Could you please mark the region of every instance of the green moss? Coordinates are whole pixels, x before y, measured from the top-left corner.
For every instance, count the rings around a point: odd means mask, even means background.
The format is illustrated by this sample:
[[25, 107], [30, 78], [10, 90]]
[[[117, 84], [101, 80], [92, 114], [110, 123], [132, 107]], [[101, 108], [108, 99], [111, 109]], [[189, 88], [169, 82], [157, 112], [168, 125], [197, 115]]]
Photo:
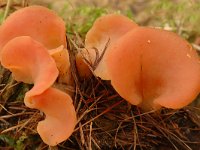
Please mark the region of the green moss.
[[193, 3], [190, 1], [184, 0], [175, 2], [173, 1], [165, 0], [161, 0], [156, 2], [150, 8], [150, 13], [151, 11], [152, 18], [151, 22], [156, 22], [157, 25], [162, 27], [166, 27], [164, 26], [169, 25], [172, 29], [174, 31], [181, 35], [183, 37], [189, 40], [194, 36], [193, 34], [199, 35], [200, 33], [199, 23], [200, 21], [200, 2], [197, 2]]
[[0, 137], [0, 143], [4, 143], [9, 146], [12, 147], [16, 146], [15, 145], [15, 140], [11, 137], [5, 134], [1, 134]]
[[67, 21], [67, 30], [68, 32], [72, 32], [76, 31], [77, 33], [82, 34], [82, 35], [87, 33], [87, 32], [91, 27], [95, 20], [99, 17], [107, 13], [107, 10], [104, 8], [97, 8], [89, 6], [81, 6], [79, 7], [71, 13], [71, 21], [68, 23]]
[[24, 133], [23, 135], [18, 138], [20, 139], [15, 139], [12, 137], [8, 135], [2, 134], [0, 136], [0, 142], [2, 142], [6, 145], [15, 149], [16, 150], [21, 150], [25, 149], [25, 147], [24, 142], [26, 138], [27, 140], [27, 137]]
[[28, 138], [24, 133], [23, 135], [19, 137], [19, 138], [16, 142], [15, 146], [15, 150], [21, 150], [25, 149], [24, 141]]
[[1, 25], [3, 20], [4, 14], [4, 13], [3, 9], [0, 9], [0, 25]]

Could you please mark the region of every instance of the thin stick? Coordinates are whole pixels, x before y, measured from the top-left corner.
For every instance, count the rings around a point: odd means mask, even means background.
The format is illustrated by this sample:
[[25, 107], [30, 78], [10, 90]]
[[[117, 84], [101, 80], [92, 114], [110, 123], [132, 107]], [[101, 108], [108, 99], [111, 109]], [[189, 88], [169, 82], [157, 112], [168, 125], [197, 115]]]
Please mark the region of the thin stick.
[[3, 22], [6, 18], [9, 12], [11, 3], [12, 0], [7, 0], [6, 9], [4, 13], [3, 20]]
[[92, 126], [93, 122], [90, 123], [90, 127], [89, 140], [89, 150], [92, 150], [92, 135], [91, 137], [92, 133]]

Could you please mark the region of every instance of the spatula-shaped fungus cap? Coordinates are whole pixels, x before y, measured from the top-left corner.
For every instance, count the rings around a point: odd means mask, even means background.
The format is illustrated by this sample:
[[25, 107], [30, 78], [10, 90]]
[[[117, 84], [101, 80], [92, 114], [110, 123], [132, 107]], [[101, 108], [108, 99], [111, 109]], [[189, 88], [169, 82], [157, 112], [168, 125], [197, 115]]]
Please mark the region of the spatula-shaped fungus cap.
[[67, 94], [61, 91], [54, 88], [50, 88], [40, 95], [33, 96], [32, 99], [34, 107], [44, 112], [46, 116], [45, 120], [39, 122], [38, 127], [37, 125], [37, 130], [41, 137], [43, 141], [49, 145], [54, 146], [67, 139], [73, 132], [77, 121], [76, 116], [76, 114], [71, 97]]
[[46, 116], [44, 121], [39, 122], [37, 129], [39, 134], [46, 144], [53, 146], [67, 139], [72, 133], [76, 124], [76, 116], [75, 109], [72, 103], [72, 101], [69, 95], [63, 92], [51, 87], [55, 81], [58, 75], [58, 71], [55, 62], [48, 52], [46, 48], [41, 44], [30, 37], [26, 36], [20, 36], [22, 37], [17, 37], [9, 41], [4, 47], [1, 52], [1, 62], [4, 67], [10, 70], [13, 74], [16, 80], [21, 81], [27, 83], [34, 83], [33, 88], [25, 94], [24, 102], [28, 107], [32, 108], [36, 108], [44, 112]]
[[42, 44], [47, 48], [54, 59], [57, 65], [58, 69], [60, 73], [59, 76], [60, 80], [58, 81], [67, 83], [66, 79], [64, 79], [68, 72], [69, 72], [70, 64], [68, 57], [68, 52], [66, 49], [65, 25], [64, 21], [57, 15], [53, 12], [53, 11], [41, 6], [30, 6], [18, 10], [11, 14], [0, 27], [0, 51], [7, 42], [12, 39], [19, 36], [29, 36], [31, 37]]
[[34, 83], [34, 85], [33, 89], [28, 92], [35, 91], [35, 95], [40, 94], [43, 92], [52, 85], [55, 81], [58, 75], [58, 71], [55, 62], [51, 56], [49, 54], [46, 48], [41, 44], [30, 37], [28, 36], [20, 36], [22, 37], [17, 37], [9, 41], [3, 48], [0, 54], [1, 59], [0, 59], [3, 66], [4, 67], [10, 70], [13, 74], [14, 78], [18, 81], [20, 81], [31, 84]]
[[[132, 29], [137, 27], [138, 25], [136, 24], [130, 19], [122, 15], [116, 14], [110, 14], [98, 18], [94, 23], [92, 27], [88, 32], [86, 35], [85, 42], [85, 49], [81, 52], [86, 59], [91, 63], [94, 64], [96, 57], [95, 47], [98, 51], [99, 58], [102, 54], [107, 44], [107, 48], [105, 52], [105, 56], [111, 46], [123, 35]], [[103, 56], [102, 61], [99, 62], [98, 66], [94, 71], [95, 74], [103, 79], [109, 80], [109, 79], [103, 59], [105, 58]], [[77, 58], [77, 59], [82, 59], [80, 57], [80, 53]], [[82, 63], [78, 60], [78, 64], [79, 62], [80, 64]], [[82, 65], [80, 68], [85, 66]]]
[[70, 72], [70, 64], [69, 55], [67, 49], [63, 47], [63, 45], [59, 47], [54, 49], [49, 50], [49, 53], [54, 60], [55, 60], [57, 68], [58, 68], [59, 72], [59, 79], [58, 81], [62, 83], [66, 83], [70, 85], [72, 85], [71, 77]]
[[3, 23], [0, 28], [0, 51], [4, 45], [10, 40], [16, 37], [21, 36], [29, 36], [41, 43], [48, 49], [53, 49], [58, 47], [63, 44], [66, 48], [65, 29], [65, 24], [63, 20], [52, 11], [44, 7], [40, 6], [30, 6], [18, 10], [11, 14]]
[[199, 56], [187, 42], [174, 33], [158, 29], [141, 27], [138, 27], [125, 35], [117, 42], [112, 47], [108, 52], [105, 59], [105, 63], [107, 66], [112, 85], [120, 95], [132, 104], [141, 106], [144, 110], [159, 109], [161, 106], [175, 109], [185, 106], [194, 100], [200, 91], [200, 65]]

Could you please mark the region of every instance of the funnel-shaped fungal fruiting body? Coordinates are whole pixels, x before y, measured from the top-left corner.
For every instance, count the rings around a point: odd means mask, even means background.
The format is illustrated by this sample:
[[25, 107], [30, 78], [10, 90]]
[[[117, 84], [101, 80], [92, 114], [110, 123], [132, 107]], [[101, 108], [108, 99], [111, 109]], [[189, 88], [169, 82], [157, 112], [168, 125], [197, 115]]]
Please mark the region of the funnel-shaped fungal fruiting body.
[[0, 54], [0, 59], [3, 66], [11, 71], [14, 77], [17, 81], [20, 81], [31, 84], [34, 83], [34, 85], [33, 89], [29, 92], [34, 91], [34, 95], [37, 95], [42, 93], [54, 83], [58, 75], [58, 70], [56, 66], [55, 62], [52, 57], [51, 58], [46, 48], [41, 44], [30, 37], [28, 36], [20, 36], [22, 37], [17, 37], [9, 41], [3, 48]]
[[157, 109], [162, 106], [164, 107], [176, 109], [187, 105], [194, 100], [200, 91], [200, 64], [199, 57], [190, 44], [178, 36], [174, 33], [158, 29], [141, 27], [134, 29], [118, 40], [109, 50], [105, 59], [105, 63], [107, 66], [112, 85], [120, 95], [132, 104], [141, 106], [145, 110]]
[[69, 137], [73, 132], [77, 121], [76, 116], [76, 114], [71, 97], [67, 94], [61, 91], [54, 88], [50, 88], [40, 95], [38, 95], [31, 97], [33, 102], [34, 107], [40, 110], [45, 113], [45, 120], [39, 122], [37, 127], [37, 131], [38, 131], [43, 141], [49, 145], [54, 146], [65, 140], [69, 138]]
[[111, 14], [100, 17], [96, 20], [91, 28], [86, 35], [85, 42], [85, 49], [78, 54], [77, 58], [78, 64], [81, 64], [79, 68], [79, 66], [77, 66], [81, 71], [81, 67], [85, 68], [86, 68], [81, 61], [81, 56], [83, 56], [89, 62], [95, 66], [95, 65], [99, 65], [94, 68], [94, 74], [98, 76], [102, 78], [102, 79], [109, 80], [109, 77], [107, 73], [106, 68], [104, 61], [104, 57], [102, 57], [102, 61], [96, 61], [100, 64], [96, 64], [95, 60], [101, 57], [101, 55], [106, 55], [107, 51], [109, 51], [109, 48], [123, 35], [134, 28], [138, 27], [139, 26], [130, 19], [122, 15], [116, 14]]
[[44, 121], [39, 122], [37, 129], [39, 134], [46, 144], [53, 146], [67, 139], [72, 133], [76, 124], [76, 116], [75, 109], [72, 103], [72, 101], [69, 95], [63, 92], [51, 87], [55, 81], [58, 75], [58, 71], [55, 62], [45, 47], [41, 44], [28, 36], [20, 36], [22, 37], [17, 37], [9, 41], [3, 48], [0, 55], [2, 65], [13, 73], [14, 77], [17, 81], [21, 81], [27, 83], [34, 83], [33, 88], [25, 94], [24, 100], [26, 105], [31, 108], [36, 108], [44, 112], [46, 116]]
[[54, 60], [55, 60], [57, 67], [59, 71], [59, 78], [58, 82], [65, 83], [71, 85], [73, 85], [73, 82], [71, 80], [70, 68], [70, 64], [69, 55], [67, 49], [63, 47], [63, 45], [59, 47], [51, 50], [49, 50], [49, 53]]
[[[64, 21], [54, 12], [53, 11], [41, 6], [30, 6], [18, 10], [11, 14], [3, 23], [0, 27], [0, 51], [7, 42], [12, 39], [19, 36], [29, 36], [35, 40], [43, 44], [49, 51], [52, 55], [58, 67], [59, 73], [59, 82], [61, 82], [68, 83], [66, 77], [64, 77], [70, 70], [70, 65], [68, 57], [68, 52], [66, 49], [66, 44], [65, 25]], [[62, 61], [62, 66], [61, 64]]]
[[3, 23], [0, 28], [0, 51], [6, 43], [10, 40], [16, 37], [21, 36], [29, 36], [41, 43], [48, 49], [53, 49], [63, 45], [66, 47], [65, 28], [65, 24], [63, 20], [53, 11], [41, 6], [30, 6], [18, 10], [11, 14]]

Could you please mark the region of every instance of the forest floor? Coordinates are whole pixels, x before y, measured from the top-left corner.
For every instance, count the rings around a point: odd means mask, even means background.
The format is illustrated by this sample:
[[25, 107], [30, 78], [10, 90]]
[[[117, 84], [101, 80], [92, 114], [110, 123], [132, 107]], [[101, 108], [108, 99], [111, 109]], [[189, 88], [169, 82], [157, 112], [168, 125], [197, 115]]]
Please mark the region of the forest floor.
[[[13, 149], [20, 150], [29, 150], [36, 149], [40, 150], [47, 149], [75, 150], [79, 149], [96, 150], [104, 149], [145, 150], [199, 150], [200, 144], [200, 97], [196, 98], [193, 103], [179, 110], [175, 110], [163, 108], [159, 114], [152, 112], [142, 113], [140, 109], [136, 106], [131, 105], [117, 94], [108, 81], [103, 81], [93, 75], [90, 79], [82, 80], [77, 80], [74, 92], [74, 103], [77, 113], [78, 119], [78, 123], [72, 136], [66, 141], [54, 147], [50, 147], [44, 144], [37, 133], [36, 128], [38, 121], [43, 119], [42, 113], [37, 110], [28, 108], [24, 105], [23, 100], [25, 92], [31, 88], [31, 85], [15, 82], [10, 72], [2, 67], [0, 67], [0, 149], [5, 150], [9, 150]], [[115, 0], [105, 0], [97, 1], [84, 0], [80, 1], [60, 0], [56, 1], [50, 0], [41, 1], [37, 0], [13, 0], [8, 7], [8, 1], [0, 0], [0, 23], [11, 13], [23, 7], [30, 5], [42, 5], [54, 10], [65, 20], [66, 24], [68, 40], [70, 38], [70, 49], [74, 51], [83, 46], [85, 35], [92, 25], [96, 18], [105, 14], [112, 13], [120, 13], [125, 15], [132, 19], [138, 24], [144, 26], [151, 26], [158, 27], [175, 32], [190, 42], [197, 51], [200, 52], [200, 2], [196, 0], [151, 0], [129, 0], [125, 1]]]

